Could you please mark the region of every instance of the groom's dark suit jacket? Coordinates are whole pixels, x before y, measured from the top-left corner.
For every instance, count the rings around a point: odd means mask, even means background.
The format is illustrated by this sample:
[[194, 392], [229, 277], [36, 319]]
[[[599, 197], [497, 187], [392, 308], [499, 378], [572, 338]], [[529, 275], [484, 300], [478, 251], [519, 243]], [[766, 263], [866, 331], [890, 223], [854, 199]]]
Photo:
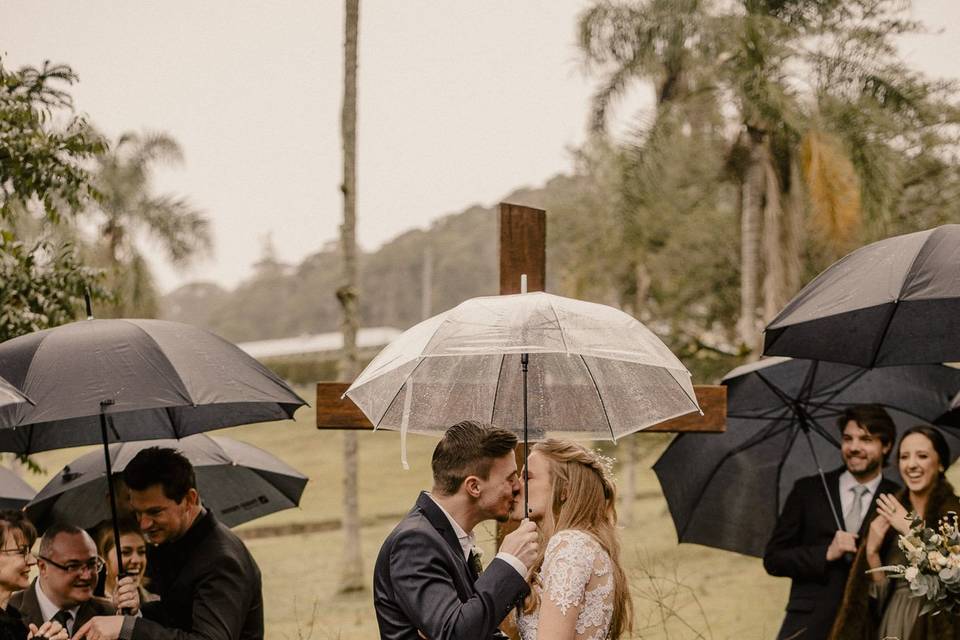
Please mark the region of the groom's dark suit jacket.
[[[786, 616], [777, 639], [822, 640], [827, 638], [841, 602], [850, 568], [850, 559], [844, 558], [831, 562], [826, 561], [826, 552], [838, 528], [819, 475], [799, 479], [788, 497], [764, 554], [764, 567], [770, 575], [793, 578]], [[876, 499], [880, 493], [894, 493], [900, 489], [898, 485], [886, 479], [882, 479], [862, 523], [859, 541], [863, 540], [875, 515]], [[840, 468], [824, 475], [834, 504], [838, 510], [842, 510], [839, 492], [839, 479], [844, 469]]]
[[377, 559], [374, 572], [374, 601], [381, 640], [418, 640], [418, 631], [431, 640], [477, 639], [482, 640], [501, 636], [497, 628], [513, 606], [530, 591], [526, 582], [508, 562], [495, 558], [477, 579], [464, 558], [462, 548], [446, 516], [426, 493], [421, 493], [414, 507], [384, 541]]

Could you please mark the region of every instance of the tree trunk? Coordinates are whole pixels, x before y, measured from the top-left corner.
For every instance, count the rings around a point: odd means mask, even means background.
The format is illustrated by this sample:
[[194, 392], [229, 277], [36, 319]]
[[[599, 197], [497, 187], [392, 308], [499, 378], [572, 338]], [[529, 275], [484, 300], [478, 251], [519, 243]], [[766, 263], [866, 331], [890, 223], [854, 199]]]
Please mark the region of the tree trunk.
[[790, 160], [790, 187], [785, 199], [784, 251], [783, 249], [785, 272], [786, 298], [792, 297], [798, 292], [802, 284], [804, 252], [806, 237], [805, 221], [806, 217], [805, 204], [803, 196], [803, 182], [799, 164], [795, 155]]
[[[343, 151], [343, 180], [342, 187], [344, 211], [340, 237], [343, 263], [342, 285], [336, 293], [342, 308], [342, 325], [343, 345], [339, 369], [339, 380], [352, 381], [359, 372], [356, 339], [358, 328], [358, 296], [357, 251], [355, 234], [356, 224], [356, 132], [359, 0], [345, 0], [344, 87], [341, 123]], [[358, 447], [356, 431], [344, 431], [343, 533], [344, 537], [343, 566], [340, 588], [341, 592], [364, 590], [358, 498]]]
[[763, 134], [753, 131], [749, 133], [750, 145], [750, 154], [741, 189], [741, 274], [740, 317], [738, 323], [738, 335], [742, 344], [752, 352], [756, 349], [758, 338], [756, 315], [757, 310], [760, 257], [760, 233], [765, 185]]
[[764, 292], [763, 317], [764, 325], [771, 320], [786, 302], [786, 288], [785, 257], [783, 249], [783, 212], [781, 196], [782, 190], [780, 181], [773, 163], [773, 157], [769, 148], [764, 146], [764, 167], [765, 185], [763, 235], [762, 243], [765, 265], [763, 287]]

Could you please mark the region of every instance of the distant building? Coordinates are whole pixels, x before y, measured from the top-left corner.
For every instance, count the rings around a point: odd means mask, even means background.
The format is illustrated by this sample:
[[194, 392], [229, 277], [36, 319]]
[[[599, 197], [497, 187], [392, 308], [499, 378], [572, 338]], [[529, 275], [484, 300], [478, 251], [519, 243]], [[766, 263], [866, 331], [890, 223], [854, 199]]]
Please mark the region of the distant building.
[[[336, 376], [336, 365], [343, 344], [341, 331], [324, 333], [303, 335], [294, 337], [246, 342], [236, 345], [241, 349], [275, 371], [281, 376], [294, 383], [306, 383], [324, 380], [333, 380]], [[356, 339], [361, 363], [367, 363], [386, 345], [401, 334], [401, 330], [391, 327], [360, 328]]]

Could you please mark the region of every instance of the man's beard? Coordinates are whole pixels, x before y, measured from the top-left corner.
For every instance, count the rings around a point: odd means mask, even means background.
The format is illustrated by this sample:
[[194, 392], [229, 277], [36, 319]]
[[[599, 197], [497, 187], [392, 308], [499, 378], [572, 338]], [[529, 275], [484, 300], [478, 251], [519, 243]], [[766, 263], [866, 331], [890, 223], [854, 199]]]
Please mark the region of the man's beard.
[[881, 465], [881, 461], [877, 460], [872, 461], [867, 461], [866, 466], [862, 470], [856, 471], [851, 470], [849, 464], [847, 468], [849, 472], [856, 477], [860, 477], [872, 475], [880, 469]]

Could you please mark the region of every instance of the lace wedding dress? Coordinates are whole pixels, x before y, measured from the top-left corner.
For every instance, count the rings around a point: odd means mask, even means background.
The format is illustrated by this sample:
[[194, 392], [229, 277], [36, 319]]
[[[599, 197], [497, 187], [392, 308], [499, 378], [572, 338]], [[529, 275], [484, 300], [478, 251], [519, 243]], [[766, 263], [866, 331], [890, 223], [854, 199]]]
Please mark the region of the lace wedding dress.
[[[610, 557], [593, 536], [583, 531], [570, 529], [557, 532], [548, 542], [539, 579], [533, 586], [540, 598], [541, 608], [548, 599], [563, 615], [576, 615], [576, 640], [606, 640], [613, 611], [613, 577]], [[518, 620], [518, 626], [522, 640], [536, 640], [540, 609], [528, 614], [521, 614]]]

